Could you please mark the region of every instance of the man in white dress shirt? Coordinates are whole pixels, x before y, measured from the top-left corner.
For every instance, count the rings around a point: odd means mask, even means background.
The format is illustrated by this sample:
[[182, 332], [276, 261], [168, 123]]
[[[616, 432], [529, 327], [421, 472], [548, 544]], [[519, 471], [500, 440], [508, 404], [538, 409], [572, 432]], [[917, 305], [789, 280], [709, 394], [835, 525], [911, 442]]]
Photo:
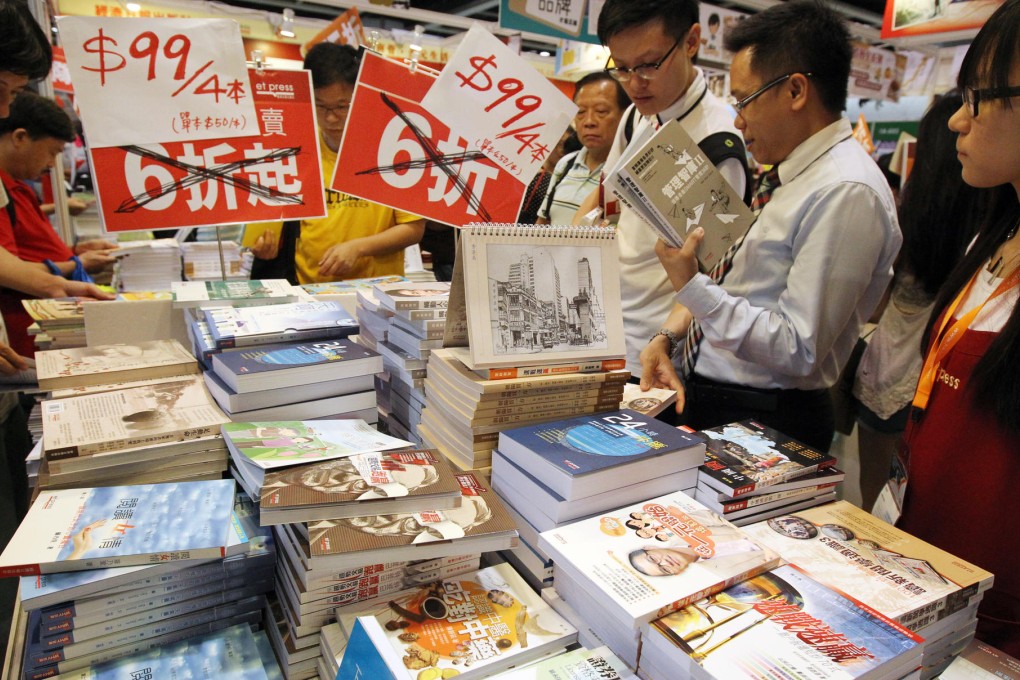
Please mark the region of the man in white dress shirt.
[[726, 48], [735, 53], [731, 68], [731, 88], [737, 115], [735, 122], [751, 154], [762, 164], [777, 166], [779, 183], [733, 257], [732, 266], [720, 285], [698, 270], [695, 255], [701, 239], [696, 229], [681, 250], [659, 244], [655, 247], [677, 293], [675, 299], [700, 326], [703, 336], [697, 349], [693, 372], [683, 388], [671, 366], [660, 362], [646, 376], [648, 383], [686, 389], [686, 398], [677, 401], [688, 425], [700, 429], [752, 417], [813, 447], [828, 451], [834, 427], [828, 388], [834, 384], [862, 329], [886, 289], [901, 241], [892, 194], [877, 165], [853, 138], [850, 123], [843, 116], [851, 56], [848, 30], [837, 12], [811, 0], [792, 0], [741, 21], [726, 37]]

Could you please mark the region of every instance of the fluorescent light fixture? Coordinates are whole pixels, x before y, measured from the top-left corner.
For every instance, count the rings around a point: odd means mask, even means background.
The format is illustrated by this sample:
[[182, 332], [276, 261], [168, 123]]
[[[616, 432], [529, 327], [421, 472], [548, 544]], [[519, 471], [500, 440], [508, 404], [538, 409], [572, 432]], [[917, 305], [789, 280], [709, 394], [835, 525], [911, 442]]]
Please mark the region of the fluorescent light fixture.
[[550, 57], [551, 53], [547, 50], [543, 50], [539, 52], [539, 56], [544, 57]]
[[126, 5], [126, 9], [130, 12], [139, 12], [142, 6], [138, 3], [132, 2], [127, 2]]

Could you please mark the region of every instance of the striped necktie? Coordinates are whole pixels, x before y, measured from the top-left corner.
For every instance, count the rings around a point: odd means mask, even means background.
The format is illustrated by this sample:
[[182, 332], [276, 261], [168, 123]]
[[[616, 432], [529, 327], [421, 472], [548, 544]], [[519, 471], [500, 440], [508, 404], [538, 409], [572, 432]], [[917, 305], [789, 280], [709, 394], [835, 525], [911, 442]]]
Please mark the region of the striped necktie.
[[[698, 349], [703, 336], [698, 320], [692, 320], [686, 335], [680, 363], [680, 376], [685, 381], [692, 375], [698, 355]], [[751, 206], [756, 215], [770, 200], [774, 191], [781, 183], [777, 164], [761, 175], [753, 197]], [[722, 283], [732, 266], [733, 259], [744, 240], [743, 236], [732, 244], [708, 274], [712, 280], [718, 284]]]

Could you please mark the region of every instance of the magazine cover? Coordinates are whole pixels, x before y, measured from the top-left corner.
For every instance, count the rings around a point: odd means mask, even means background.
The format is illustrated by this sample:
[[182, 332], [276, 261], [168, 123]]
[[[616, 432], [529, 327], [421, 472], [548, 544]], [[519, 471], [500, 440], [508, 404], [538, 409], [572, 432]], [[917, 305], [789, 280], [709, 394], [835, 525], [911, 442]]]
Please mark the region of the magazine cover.
[[346, 337], [357, 332], [358, 324], [339, 302], [331, 301], [303, 302], [251, 307], [222, 307], [203, 310], [210, 334], [220, 348], [285, 341], [289, 338], [300, 339], [306, 336], [319, 337]]
[[221, 425], [230, 421], [212, 400], [200, 376], [113, 391], [42, 402], [44, 452], [48, 459], [56, 460], [130, 448], [196, 439], [218, 433]]
[[119, 344], [41, 351], [37, 352], [35, 356], [40, 388], [44, 390], [102, 384], [138, 379], [154, 378], [199, 373], [200, 369], [194, 356], [176, 340], [157, 340], [134, 344]]
[[779, 556], [751, 540], [747, 535], [683, 493], [675, 492], [649, 501], [628, 506], [542, 533], [537, 547], [587, 588], [622, 624], [637, 628], [640, 623], [652, 620], [704, 596], [705, 592], [715, 592], [777, 565]]
[[232, 532], [231, 519], [234, 502], [234, 480], [209, 481], [42, 491], [0, 558], [0, 576], [16, 576], [153, 563], [170, 560], [182, 560], [224, 556]]
[[696, 663], [717, 678], [769, 677], [778, 680], [881, 678], [899, 677], [909, 671], [902, 666], [912, 659], [919, 663], [922, 639], [869, 607], [816, 581], [794, 565], [780, 567], [736, 585], [655, 621], [653, 626], [677, 648], [670, 657], [675, 667]]
[[924, 627], [969, 606], [973, 596], [991, 586], [992, 574], [964, 561], [898, 529], [845, 501], [841, 501], [784, 515], [744, 527], [750, 536], [780, 553], [784, 559], [799, 566], [815, 578], [863, 602], [912, 630], [923, 632]]
[[613, 228], [589, 227], [537, 227], [529, 225], [470, 225], [462, 231], [463, 280], [453, 282], [451, 301], [458, 284], [464, 288], [472, 369], [619, 358], [625, 354], [623, 327], [610, 321], [620, 317], [619, 252]]
[[699, 433], [707, 438], [706, 462], [701, 468], [702, 478], [698, 481], [734, 497], [836, 465], [835, 457], [821, 453], [773, 429], [751, 420], [739, 422], [704, 430]]
[[222, 431], [233, 460], [264, 469], [283, 467], [312, 462], [329, 460], [363, 453], [412, 447], [410, 442], [383, 434], [361, 419], [340, 420], [241, 422], [223, 424]]

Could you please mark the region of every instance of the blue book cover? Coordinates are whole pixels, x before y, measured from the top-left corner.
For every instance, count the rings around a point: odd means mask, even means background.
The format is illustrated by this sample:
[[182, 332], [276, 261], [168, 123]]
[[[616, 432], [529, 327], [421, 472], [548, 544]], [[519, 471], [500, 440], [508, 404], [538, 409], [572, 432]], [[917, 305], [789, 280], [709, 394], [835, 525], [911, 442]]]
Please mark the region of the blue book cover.
[[209, 332], [218, 347], [223, 348], [256, 344], [265, 344], [292, 339], [307, 339], [345, 337], [358, 333], [358, 324], [340, 303], [332, 301], [320, 301], [249, 307], [224, 307], [203, 310]]
[[[348, 641], [336, 680], [361, 680], [365, 679], [380, 680], [397, 680], [398, 676], [389, 666], [382, 654], [389, 651], [389, 647], [385, 638], [381, 636], [379, 648], [370, 636], [365, 626], [370, 624], [378, 628], [378, 623], [370, 617], [365, 617], [357, 619]], [[402, 677], [410, 677], [405, 673]]]
[[[382, 372], [382, 360], [377, 353], [348, 339], [339, 339], [314, 342], [284, 343], [275, 343], [227, 353], [217, 354], [212, 357], [213, 371], [232, 387], [231, 383], [248, 382], [250, 376], [271, 376], [276, 380], [281, 373], [325, 376], [322, 380]], [[310, 381], [303, 378], [298, 385]], [[306, 367], [308, 371], [294, 371]]]
[[205, 481], [42, 491], [0, 558], [0, 576], [17, 576], [159, 563], [178, 560], [195, 560], [224, 556], [232, 534], [231, 517], [234, 504], [234, 480]]

